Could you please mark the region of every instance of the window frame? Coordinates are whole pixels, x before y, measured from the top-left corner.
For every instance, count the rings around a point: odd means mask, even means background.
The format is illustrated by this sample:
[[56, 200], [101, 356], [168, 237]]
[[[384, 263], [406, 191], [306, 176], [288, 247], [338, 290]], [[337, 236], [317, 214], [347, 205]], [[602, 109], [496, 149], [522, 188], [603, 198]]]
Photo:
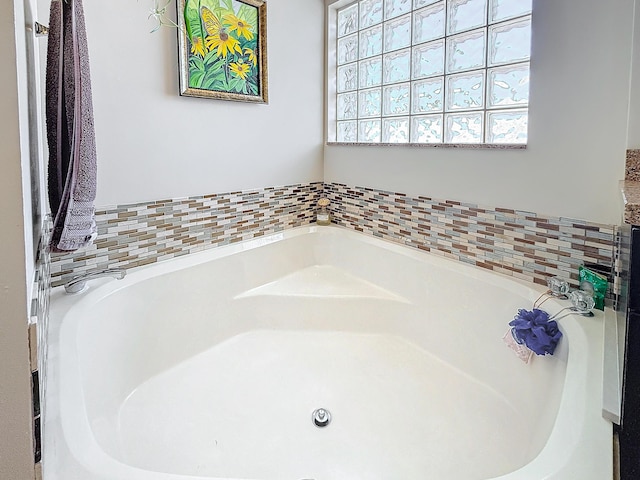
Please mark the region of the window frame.
[[[482, 143], [447, 143], [443, 126], [442, 141], [437, 143], [423, 143], [411, 142], [411, 138], [406, 142], [382, 142], [382, 134], [379, 142], [346, 142], [337, 140], [337, 103], [338, 99], [337, 82], [337, 69], [338, 11], [357, 3], [360, 0], [325, 0], [326, 11], [325, 20], [325, 145], [352, 145], [374, 147], [378, 146], [391, 147], [446, 148], [481, 149], [526, 149], [530, 138], [530, 131], [527, 124], [527, 140], [523, 143], [485, 143], [487, 138], [487, 120], [489, 112], [496, 111], [526, 109], [528, 116], [530, 112], [530, 100], [524, 105], [502, 108], [488, 108], [487, 104], [488, 88], [488, 76], [490, 69], [527, 63], [531, 74], [531, 52], [526, 60], [490, 66], [486, 59], [481, 69], [464, 70], [462, 73], [482, 71], [485, 77], [484, 96], [484, 104], [482, 110], [466, 110], [462, 112], [477, 112], [482, 114], [484, 127]], [[508, 18], [494, 23], [488, 22], [479, 28], [484, 28], [488, 37], [491, 26], [523, 19], [528, 17], [532, 29], [531, 19], [534, 15], [532, 10], [530, 13]], [[433, 40], [442, 39], [446, 44], [448, 38], [460, 33], [469, 32], [475, 29], [469, 29], [453, 34], [449, 34], [445, 23], [445, 36]], [[441, 77], [426, 77], [428, 78], [442, 78], [445, 89], [447, 79], [459, 72], [446, 73], [446, 65], [445, 70]], [[442, 110], [433, 114], [441, 115], [444, 123], [447, 114], [456, 113], [448, 110], [444, 104]], [[408, 82], [412, 91], [414, 82], [423, 79], [414, 79], [411, 74]], [[487, 59], [489, 55], [489, 40], [487, 37], [485, 47]], [[410, 122], [415, 115], [410, 111], [406, 116]], [[488, 19], [491, 0], [487, 0], [487, 17]], [[383, 111], [378, 118], [383, 122], [385, 118]], [[354, 91], [357, 95], [363, 89], [359, 87]], [[413, 38], [408, 48], [413, 49]], [[357, 36], [362, 31], [358, 27]], [[385, 87], [384, 81], [379, 87]], [[384, 25], [385, 20], [377, 25]], [[361, 60], [359, 55], [356, 64]], [[529, 92], [531, 82], [529, 79]], [[413, 7], [411, 12], [413, 18]], [[356, 120], [360, 119], [359, 115]]]

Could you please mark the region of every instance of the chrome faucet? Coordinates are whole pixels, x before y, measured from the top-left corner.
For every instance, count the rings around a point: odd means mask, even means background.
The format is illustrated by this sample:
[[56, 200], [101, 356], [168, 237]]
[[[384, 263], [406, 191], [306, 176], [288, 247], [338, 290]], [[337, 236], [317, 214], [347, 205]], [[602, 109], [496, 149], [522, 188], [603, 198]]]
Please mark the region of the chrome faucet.
[[79, 293], [85, 290], [87, 287], [86, 283], [90, 280], [105, 277], [113, 277], [119, 280], [125, 277], [126, 273], [125, 269], [114, 268], [108, 269], [91, 271], [75, 277], [64, 285], [66, 293], [71, 294]]

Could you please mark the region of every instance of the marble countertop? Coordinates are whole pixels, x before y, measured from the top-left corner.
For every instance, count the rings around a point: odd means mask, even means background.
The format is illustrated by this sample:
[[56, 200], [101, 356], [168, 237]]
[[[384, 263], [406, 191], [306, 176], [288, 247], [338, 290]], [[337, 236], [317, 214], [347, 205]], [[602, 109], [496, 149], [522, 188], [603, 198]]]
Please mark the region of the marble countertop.
[[620, 183], [624, 204], [624, 212], [623, 214], [625, 223], [636, 225], [640, 225], [640, 181], [625, 180]]
[[626, 153], [626, 157], [625, 180], [620, 182], [620, 186], [622, 193], [624, 205], [623, 219], [625, 223], [636, 225], [640, 225], [640, 149], [629, 149]]

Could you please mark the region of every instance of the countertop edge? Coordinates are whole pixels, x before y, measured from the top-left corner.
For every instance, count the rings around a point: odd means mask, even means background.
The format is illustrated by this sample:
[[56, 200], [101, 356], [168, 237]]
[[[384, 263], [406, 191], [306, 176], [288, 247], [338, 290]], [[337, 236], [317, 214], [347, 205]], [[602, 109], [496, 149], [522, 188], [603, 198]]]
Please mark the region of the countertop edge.
[[640, 224], [640, 181], [622, 180], [620, 183], [620, 188], [624, 207], [623, 208], [623, 219], [626, 224], [636, 225]]

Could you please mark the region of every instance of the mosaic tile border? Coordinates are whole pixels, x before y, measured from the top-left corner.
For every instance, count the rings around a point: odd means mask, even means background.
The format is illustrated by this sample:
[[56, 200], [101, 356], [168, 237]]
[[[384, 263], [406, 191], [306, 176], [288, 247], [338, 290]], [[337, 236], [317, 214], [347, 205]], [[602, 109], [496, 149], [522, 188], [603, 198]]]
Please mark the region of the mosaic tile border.
[[323, 190], [323, 182], [310, 183], [207, 195], [103, 208], [96, 211], [98, 234], [95, 244], [84, 250], [69, 254], [52, 254], [51, 271], [52, 286], [57, 286], [86, 271], [105, 268], [132, 268], [180, 256], [214, 247], [262, 236], [309, 223], [315, 220], [315, 205]]
[[613, 280], [615, 227], [573, 219], [544, 216], [535, 213], [504, 208], [491, 208], [448, 200], [435, 200], [424, 196], [412, 197], [404, 194], [362, 187], [354, 187], [336, 183], [325, 183], [324, 193], [331, 201], [330, 209], [334, 223], [371, 235], [538, 284], [545, 285], [547, 277], [558, 275], [568, 279], [573, 286], [577, 287], [578, 267], [583, 264], [596, 266]]
[[46, 334], [48, 330], [49, 310], [49, 303], [51, 287], [50, 278], [50, 255], [46, 247], [50, 232], [50, 220], [46, 217], [43, 221], [36, 260], [36, 270], [32, 287], [32, 297], [28, 330], [30, 357], [32, 395], [33, 448], [36, 478], [41, 478], [42, 438], [42, 418], [45, 410], [46, 378], [48, 352], [46, 338]]
[[104, 208], [97, 211], [98, 239], [89, 249], [71, 254], [53, 254], [51, 266], [52, 285], [56, 286], [85, 271], [109, 267], [131, 268], [218, 246], [253, 238], [315, 221], [315, 204], [320, 196], [329, 196], [334, 223], [365, 233], [539, 284], [546, 284], [546, 277], [560, 274], [577, 287], [578, 267], [584, 264], [595, 267], [609, 276], [614, 286], [610, 296], [615, 297], [615, 227], [576, 219], [545, 216], [530, 212], [488, 207], [448, 200], [435, 200], [424, 196], [412, 197], [405, 194], [335, 183], [316, 182], [238, 192], [233, 192]]

